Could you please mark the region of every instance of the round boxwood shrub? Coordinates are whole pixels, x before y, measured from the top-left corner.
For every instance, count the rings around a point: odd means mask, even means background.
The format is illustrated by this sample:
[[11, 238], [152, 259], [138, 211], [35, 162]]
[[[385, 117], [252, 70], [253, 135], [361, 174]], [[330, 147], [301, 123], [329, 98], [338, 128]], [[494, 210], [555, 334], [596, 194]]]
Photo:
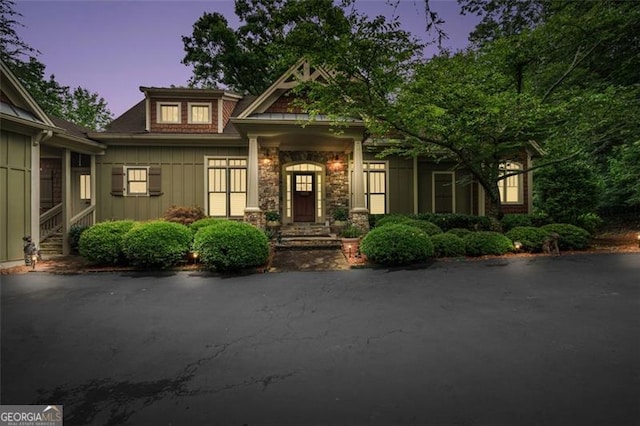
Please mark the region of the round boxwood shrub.
[[448, 229], [447, 233], [453, 234], [461, 238], [465, 238], [464, 237], [472, 232], [474, 232], [470, 230], [465, 228], [453, 228], [449, 230]]
[[192, 239], [192, 234], [186, 226], [175, 222], [159, 220], [139, 224], [133, 227], [123, 238], [123, 251], [129, 263], [136, 266], [148, 268], [153, 267], [165, 268], [174, 265], [184, 258], [190, 247]]
[[465, 248], [467, 255], [472, 256], [495, 255], [502, 255], [512, 250], [513, 246], [511, 240], [503, 234], [492, 231], [481, 231], [471, 233], [464, 237]]
[[453, 233], [447, 232], [448, 233], [437, 234], [430, 237], [434, 247], [434, 255], [437, 257], [457, 257], [464, 256], [466, 252], [464, 240]]
[[580, 250], [585, 249], [589, 246], [590, 238], [589, 232], [581, 228], [574, 225], [563, 223], [558, 223], [541, 226], [541, 229], [549, 233], [555, 232], [559, 235], [559, 239], [558, 243], [560, 250]]
[[198, 252], [201, 260], [208, 268], [223, 272], [234, 272], [249, 267], [262, 265], [267, 261], [269, 254], [269, 242], [265, 233], [248, 223], [225, 220], [218, 220], [212, 225], [201, 228], [196, 234], [194, 240], [194, 250]]
[[505, 234], [514, 244], [517, 241], [522, 244], [522, 250], [530, 252], [541, 252], [543, 244], [545, 240], [549, 236], [548, 232], [542, 229], [531, 226], [519, 226], [513, 228]]
[[370, 261], [383, 265], [403, 265], [425, 261], [428, 258], [433, 256], [434, 252], [433, 245], [428, 235], [423, 231], [413, 226], [401, 223], [399, 224], [390, 224], [375, 228], [366, 235], [360, 244], [360, 248]]
[[401, 222], [408, 225], [416, 227], [424, 231], [427, 235], [431, 236], [443, 233], [442, 229], [434, 223], [428, 221], [415, 219], [410, 219], [405, 222]]
[[412, 220], [410, 217], [404, 215], [394, 214], [390, 214], [384, 216], [377, 219], [375, 226], [377, 227], [381, 227], [386, 225], [402, 223], [405, 223]]
[[201, 219], [194, 222], [190, 225], [189, 224], [189, 228], [194, 235], [201, 229], [221, 221], [224, 221], [225, 219], [209, 217], [203, 219]]
[[122, 220], [118, 221], [111, 221], [98, 223], [83, 231], [79, 237], [78, 246], [80, 255], [93, 263], [100, 264], [116, 264], [124, 262], [125, 258], [122, 248], [122, 241], [124, 236], [134, 225], [134, 221], [128, 220]]

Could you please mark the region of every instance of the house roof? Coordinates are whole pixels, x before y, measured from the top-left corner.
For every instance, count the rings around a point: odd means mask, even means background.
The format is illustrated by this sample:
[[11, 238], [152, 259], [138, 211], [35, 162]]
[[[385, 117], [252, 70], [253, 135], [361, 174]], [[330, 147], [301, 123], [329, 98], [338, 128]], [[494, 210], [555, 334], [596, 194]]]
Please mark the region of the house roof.
[[2, 81], [2, 92], [4, 97], [0, 111], [5, 118], [11, 121], [21, 124], [49, 130], [55, 127], [53, 123], [31, 95], [24, 87], [5, 63], [0, 60], [0, 81]]
[[87, 134], [92, 131], [91, 129], [84, 127], [63, 119], [50, 115], [49, 117], [55, 125], [57, 127], [65, 130], [67, 135], [73, 136], [81, 138], [87, 138]]
[[111, 122], [106, 128], [104, 133], [134, 133], [145, 132], [146, 124], [145, 100], [143, 99], [135, 105]]
[[242, 94], [226, 90], [208, 88], [178, 87], [154, 87], [140, 86], [139, 90], [144, 93], [150, 92], [155, 96], [178, 97], [201, 97], [210, 99], [224, 97], [237, 99], [242, 98]]

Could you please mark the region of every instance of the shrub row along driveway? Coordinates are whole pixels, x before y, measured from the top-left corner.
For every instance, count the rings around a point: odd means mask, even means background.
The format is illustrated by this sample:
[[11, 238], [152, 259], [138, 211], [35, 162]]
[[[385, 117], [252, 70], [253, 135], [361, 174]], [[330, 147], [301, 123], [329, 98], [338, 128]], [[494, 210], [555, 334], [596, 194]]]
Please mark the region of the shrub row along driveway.
[[505, 259], [465, 262], [437, 262], [425, 269], [281, 273], [224, 278], [202, 273], [57, 275], [34, 273], [1, 277], [2, 404], [64, 403], [65, 424], [515, 424], [640, 424], [640, 318], [640, 254], [617, 254]]

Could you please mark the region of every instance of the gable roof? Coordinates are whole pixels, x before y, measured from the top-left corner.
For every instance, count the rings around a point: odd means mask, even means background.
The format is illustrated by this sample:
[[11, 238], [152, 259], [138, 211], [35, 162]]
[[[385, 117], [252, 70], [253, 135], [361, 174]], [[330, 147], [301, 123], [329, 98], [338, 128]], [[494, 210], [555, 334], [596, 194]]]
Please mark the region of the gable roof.
[[301, 59], [292, 66], [264, 92], [259, 96], [245, 109], [236, 118], [241, 119], [249, 118], [253, 114], [263, 113], [270, 106], [285, 93], [298, 85], [302, 81], [314, 81], [320, 78], [326, 79], [330, 79], [330, 74], [321, 68], [311, 66], [309, 62], [305, 59]]
[[0, 81], [2, 81], [2, 93], [8, 102], [0, 101], [1, 105], [0, 112], [7, 118], [27, 124], [31, 124], [40, 127], [50, 128], [55, 127], [55, 125], [17, 78], [5, 63], [0, 60]]

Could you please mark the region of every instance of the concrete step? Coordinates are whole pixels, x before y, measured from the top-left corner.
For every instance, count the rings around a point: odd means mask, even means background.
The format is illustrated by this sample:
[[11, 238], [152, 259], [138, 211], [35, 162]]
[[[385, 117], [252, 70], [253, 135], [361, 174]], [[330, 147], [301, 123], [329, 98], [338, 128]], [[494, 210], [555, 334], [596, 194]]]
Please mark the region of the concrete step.
[[341, 249], [341, 241], [339, 238], [331, 236], [304, 236], [302, 237], [298, 236], [296, 237], [283, 237], [278, 240], [275, 245], [276, 250], [314, 249]]
[[292, 225], [283, 225], [278, 231], [282, 237], [322, 237], [320, 236], [329, 237], [332, 235], [331, 232], [330, 227], [322, 225], [316, 224], [303, 225], [299, 224]]

